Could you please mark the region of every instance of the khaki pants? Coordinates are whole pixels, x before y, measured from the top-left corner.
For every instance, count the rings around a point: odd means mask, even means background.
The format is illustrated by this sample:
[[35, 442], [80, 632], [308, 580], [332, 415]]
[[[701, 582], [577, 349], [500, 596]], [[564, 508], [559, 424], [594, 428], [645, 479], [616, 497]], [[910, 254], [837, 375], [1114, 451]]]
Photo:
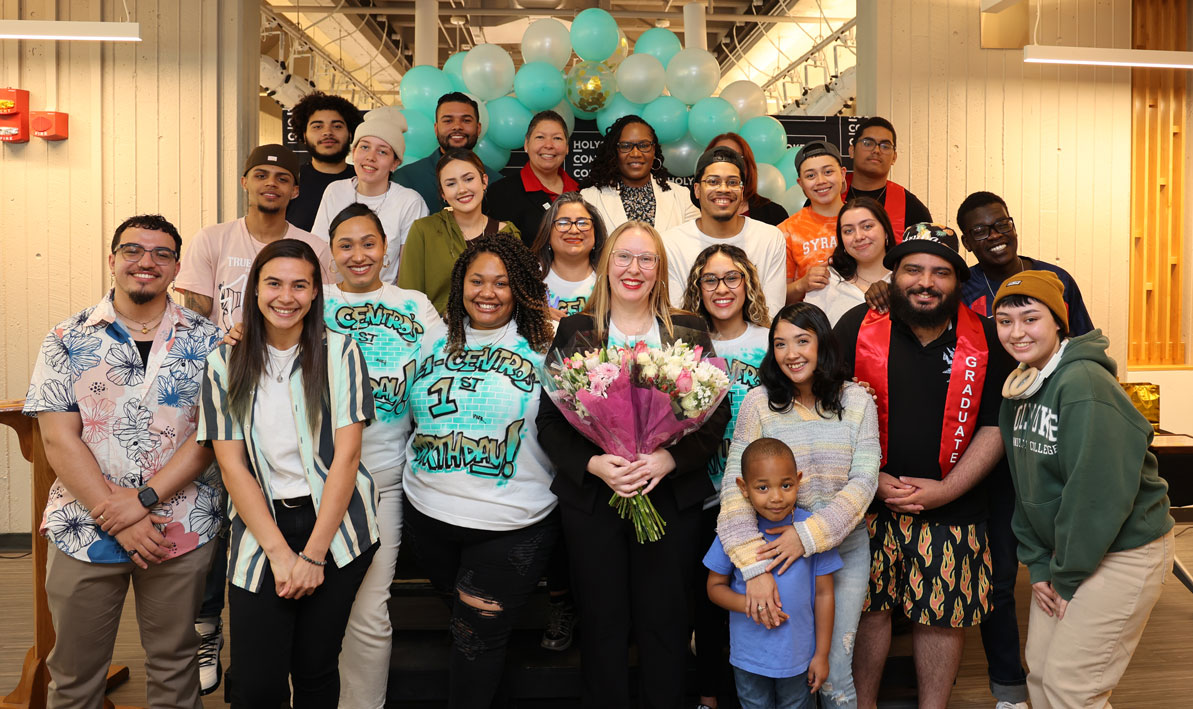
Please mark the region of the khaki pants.
[[139, 633], [146, 654], [147, 702], [153, 709], [201, 709], [196, 653], [199, 642], [193, 622], [201, 599], [205, 577], [216, 545], [210, 542], [189, 553], [143, 570], [131, 563], [107, 564], [82, 562], [49, 545], [46, 586], [48, 602], [57, 639], [46, 661], [51, 675], [47, 705], [50, 709], [77, 708], [93, 709], [102, 706], [108, 667], [112, 660], [114, 645], [130, 578], [133, 584]]
[[1169, 533], [1139, 548], [1108, 554], [1093, 574], [1081, 584], [1068, 605], [1062, 622], [1048, 615], [1032, 601], [1025, 655], [1029, 670], [1027, 685], [1033, 709], [1061, 709], [1110, 706], [1109, 698], [1126, 668], [1142, 636], [1146, 623], [1173, 566], [1174, 532]]

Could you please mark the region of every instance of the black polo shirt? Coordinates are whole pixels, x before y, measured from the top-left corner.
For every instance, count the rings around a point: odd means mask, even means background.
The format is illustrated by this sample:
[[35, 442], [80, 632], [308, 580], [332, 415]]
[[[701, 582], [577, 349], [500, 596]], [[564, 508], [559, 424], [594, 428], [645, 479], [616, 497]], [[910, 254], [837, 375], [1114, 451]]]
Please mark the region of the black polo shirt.
[[[938, 338], [924, 347], [906, 324], [892, 318], [890, 357], [888, 368], [888, 438], [887, 463], [883, 471], [893, 476], [910, 476], [942, 480], [939, 458], [945, 405], [956, 341], [955, 322]], [[989, 355], [976, 427], [998, 426], [1002, 386], [1015, 364], [999, 342], [993, 320], [982, 318]], [[921, 512], [918, 517], [927, 521], [949, 524], [971, 524], [987, 519], [987, 501], [984, 480], [961, 497], [938, 508]], [[841, 346], [849, 376], [853, 375], [858, 332], [868, 307], [860, 304], [842, 316], [833, 330]], [[1005, 458], [990, 474], [1006, 474], [997, 467], [1005, 466]], [[876, 497], [874, 506], [883, 505]]]

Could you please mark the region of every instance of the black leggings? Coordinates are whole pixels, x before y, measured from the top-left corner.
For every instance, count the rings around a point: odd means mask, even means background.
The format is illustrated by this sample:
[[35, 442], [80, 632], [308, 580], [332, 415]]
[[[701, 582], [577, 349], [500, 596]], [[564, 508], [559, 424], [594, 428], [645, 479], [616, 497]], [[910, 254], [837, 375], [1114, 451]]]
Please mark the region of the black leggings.
[[[231, 706], [235, 709], [254, 709], [290, 706], [290, 682], [294, 688], [293, 709], [320, 709], [337, 706], [340, 692], [338, 661], [346, 626], [356, 593], [377, 549], [375, 544], [342, 569], [337, 568], [329, 553], [324, 570], [324, 581], [311, 595], [295, 600], [280, 598], [276, 593], [275, 580], [267, 561], [259, 591], [254, 593], [230, 584], [228, 592], [232, 667], [236, 673], [230, 679]], [[276, 522], [291, 549], [297, 552], [304, 548], [315, 523], [316, 510], [310, 503], [292, 510], [277, 504]]]
[[[461, 527], [437, 520], [418, 511], [407, 498], [403, 509], [403, 543], [412, 546], [422, 570], [453, 610], [450, 628], [453, 640], [450, 667], [449, 707], [480, 709], [491, 706], [504, 674], [506, 650], [513, 625], [513, 613], [525, 604], [541, 577], [559, 533], [558, 513], [554, 512], [542, 521], [525, 528], [508, 531], [489, 531]], [[463, 595], [477, 600], [482, 607], [465, 602]]]

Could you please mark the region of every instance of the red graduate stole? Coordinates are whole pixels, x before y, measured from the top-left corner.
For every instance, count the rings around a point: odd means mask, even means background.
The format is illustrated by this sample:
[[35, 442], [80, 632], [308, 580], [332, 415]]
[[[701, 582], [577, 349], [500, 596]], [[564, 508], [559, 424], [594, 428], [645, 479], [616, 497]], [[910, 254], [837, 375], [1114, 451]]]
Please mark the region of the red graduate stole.
[[[883, 206], [892, 224], [893, 237], [896, 244], [901, 243], [906, 225], [906, 191], [902, 186], [888, 180], [883, 201]], [[853, 172], [846, 175], [847, 191], [851, 188]]]
[[[941, 436], [939, 461], [943, 480], [967, 448], [975, 430], [989, 354], [982, 324], [984, 318], [962, 306], [958, 311], [956, 330], [957, 340], [952, 363]], [[877, 400], [883, 468], [887, 463], [889, 402], [888, 364], [890, 351], [891, 321], [889, 316], [869, 309], [859, 329], [855, 358], [855, 376], [873, 387]]]

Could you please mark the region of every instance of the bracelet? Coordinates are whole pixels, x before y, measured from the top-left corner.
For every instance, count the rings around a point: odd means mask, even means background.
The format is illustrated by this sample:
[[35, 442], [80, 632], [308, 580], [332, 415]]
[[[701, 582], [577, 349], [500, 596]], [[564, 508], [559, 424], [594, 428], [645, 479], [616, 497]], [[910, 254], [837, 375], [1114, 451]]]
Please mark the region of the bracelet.
[[308, 556], [303, 552], [299, 552], [298, 555], [299, 558], [308, 563], [318, 567], [322, 567], [326, 566], [327, 562], [326, 560], [322, 561], [317, 561], [313, 559]]

